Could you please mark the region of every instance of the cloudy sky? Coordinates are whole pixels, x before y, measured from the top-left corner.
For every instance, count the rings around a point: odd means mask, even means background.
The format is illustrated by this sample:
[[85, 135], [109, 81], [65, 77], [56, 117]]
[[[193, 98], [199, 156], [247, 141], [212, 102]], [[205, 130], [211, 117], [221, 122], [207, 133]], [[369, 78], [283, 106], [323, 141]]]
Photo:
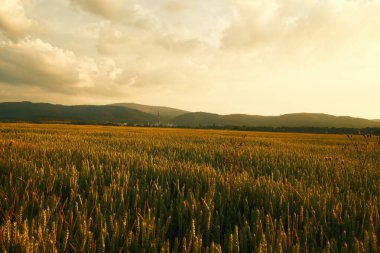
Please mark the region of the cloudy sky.
[[115, 102], [133, 102], [156, 105], [163, 105], [195, 111], [273, 115], [296, 112], [322, 112], [337, 115], [347, 115], [371, 118], [380, 118], [380, 0], [137, 0], [1, 0], [0, 11], [0, 102], [22, 100], [68, 104], [103, 104]]

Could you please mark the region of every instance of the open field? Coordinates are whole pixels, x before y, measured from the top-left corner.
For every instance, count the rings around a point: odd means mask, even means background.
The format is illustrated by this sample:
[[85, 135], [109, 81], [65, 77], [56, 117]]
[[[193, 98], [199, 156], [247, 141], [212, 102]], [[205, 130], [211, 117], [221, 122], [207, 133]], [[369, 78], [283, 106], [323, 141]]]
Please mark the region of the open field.
[[12, 124], [0, 124], [0, 251], [13, 252], [239, 252], [380, 252], [380, 226], [380, 182], [379, 149], [375, 145], [376, 138], [361, 139], [353, 137], [352, 141], [343, 135], [322, 135], [266, 133], [202, 130], [89, 126]]

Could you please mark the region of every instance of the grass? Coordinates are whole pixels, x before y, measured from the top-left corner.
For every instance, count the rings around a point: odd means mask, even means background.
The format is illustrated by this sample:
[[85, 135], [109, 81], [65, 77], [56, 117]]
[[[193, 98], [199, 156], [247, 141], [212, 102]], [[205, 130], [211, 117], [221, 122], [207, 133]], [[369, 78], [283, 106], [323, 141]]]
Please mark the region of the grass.
[[241, 132], [208, 130], [158, 129], [122, 127], [17, 124], [0, 124], [0, 249], [5, 252], [366, 252], [378, 252], [380, 235], [379, 197], [380, 185], [379, 151], [375, 138], [368, 140], [372, 154], [364, 162], [352, 142], [361, 144], [360, 137], [348, 137], [341, 135], [321, 135], [248, 132], [243, 137]]

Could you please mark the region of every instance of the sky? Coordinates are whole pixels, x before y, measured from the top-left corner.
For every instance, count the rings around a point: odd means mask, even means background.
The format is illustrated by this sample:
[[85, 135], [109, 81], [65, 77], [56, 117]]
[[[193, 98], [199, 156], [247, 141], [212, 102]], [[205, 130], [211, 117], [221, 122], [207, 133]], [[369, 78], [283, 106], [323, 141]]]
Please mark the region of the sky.
[[204, 111], [224, 114], [239, 113], [266, 115], [276, 115], [299, 112], [313, 112], [353, 116], [374, 119], [380, 117], [380, 0], [158, 0], [1, 0], [0, 9], [0, 102], [17, 101], [49, 102], [63, 104], [106, 104], [120, 102], [133, 102], [151, 105], [168, 106], [193, 111]]

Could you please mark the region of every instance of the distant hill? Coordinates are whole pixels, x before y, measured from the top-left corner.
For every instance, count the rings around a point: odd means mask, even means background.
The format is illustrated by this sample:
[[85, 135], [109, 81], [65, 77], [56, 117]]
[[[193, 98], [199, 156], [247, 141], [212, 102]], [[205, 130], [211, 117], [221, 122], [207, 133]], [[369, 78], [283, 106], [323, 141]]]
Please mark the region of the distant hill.
[[133, 109], [116, 106], [106, 106], [84, 105], [71, 106], [57, 105], [45, 103], [17, 102], [10, 102], [6, 103], [0, 103], [0, 120], [5, 121], [29, 121], [33, 122], [40, 121], [58, 121], [103, 123], [107, 122], [114, 123], [145, 124], [149, 122], [156, 122], [156, 118], [152, 115]]
[[189, 112], [173, 108], [157, 106], [152, 106], [130, 103], [121, 103], [109, 105], [81, 105], [69, 106], [44, 103], [18, 102], [9, 102], [5, 103], [0, 103], [0, 121], [23, 121], [34, 122], [59, 121], [83, 123], [117, 123], [140, 124], [157, 124], [157, 114], [159, 111], [162, 124], [170, 123], [175, 126], [186, 127], [209, 127], [213, 126], [220, 127], [226, 126], [247, 127], [302, 127], [355, 128], [380, 128], [380, 121], [344, 116], [335, 116], [326, 114], [314, 113], [302, 113], [286, 114], [279, 116], [266, 116], [239, 114], [222, 115], [203, 112]]
[[380, 119], [374, 119], [376, 120], [372, 120], [376, 122], [380, 122]]
[[116, 103], [114, 104], [109, 105], [112, 106], [119, 106], [127, 108], [139, 110], [139, 111], [154, 115], [156, 115], [156, 119], [157, 119], [158, 111], [160, 115], [161, 122], [168, 122], [173, 118], [186, 113], [190, 113], [187, 111], [173, 108], [160, 106], [155, 106], [145, 105], [133, 103]]
[[190, 113], [184, 114], [172, 119], [172, 123], [179, 126], [203, 127], [208, 126], [238, 126], [261, 127], [325, 127], [348, 128], [380, 127], [380, 123], [366, 119], [349, 117], [347, 116], [334, 116], [326, 114], [306, 113], [301, 113], [287, 114], [279, 116], [263, 116], [239, 114], [222, 115], [200, 112], [196, 112], [194, 113]]
[[221, 115], [209, 113], [201, 112], [196, 112], [192, 113], [187, 113], [174, 118], [170, 121], [175, 125], [180, 126], [186, 126], [195, 127], [202, 126], [221, 125], [225, 125], [223, 121], [223, 116]]

